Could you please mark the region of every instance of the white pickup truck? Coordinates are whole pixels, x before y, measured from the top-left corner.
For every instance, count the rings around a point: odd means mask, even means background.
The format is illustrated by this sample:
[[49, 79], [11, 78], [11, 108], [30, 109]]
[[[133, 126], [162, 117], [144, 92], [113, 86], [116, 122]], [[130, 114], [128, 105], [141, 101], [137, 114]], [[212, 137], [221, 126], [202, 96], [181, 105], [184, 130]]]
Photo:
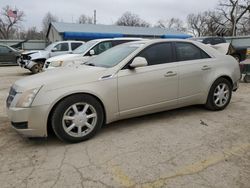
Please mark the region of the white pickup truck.
[[17, 61], [21, 67], [28, 69], [33, 73], [35, 74], [36, 73], [41, 72], [44, 65], [45, 61], [49, 58], [60, 55], [72, 53], [73, 49], [74, 50], [85, 43], [86, 42], [78, 41], [59, 41], [61, 42], [56, 42], [51, 44], [43, 50], [39, 50], [27, 51], [22, 53], [19, 60]]

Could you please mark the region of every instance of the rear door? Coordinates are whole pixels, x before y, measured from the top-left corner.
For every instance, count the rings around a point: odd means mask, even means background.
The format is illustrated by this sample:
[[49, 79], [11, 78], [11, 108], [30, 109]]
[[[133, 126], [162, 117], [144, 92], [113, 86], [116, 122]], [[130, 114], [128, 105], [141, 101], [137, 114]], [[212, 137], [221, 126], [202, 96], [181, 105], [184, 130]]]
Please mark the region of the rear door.
[[176, 55], [179, 66], [179, 99], [180, 103], [186, 103], [191, 104], [202, 97], [207, 89], [207, 82], [209, 79], [209, 77], [212, 73], [213, 65], [212, 61], [214, 60], [210, 56], [201, 49], [195, 45], [191, 43], [187, 42], [175, 42], [176, 51]]
[[173, 57], [172, 44], [169, 42], [165, 43], [161, 43], [155, 44], [145, 49], [140, 53], [137, 56], [146, 58], [148, 62], [148, 66], [144, 67], [139, 67], [135, 69], [129, 69], [127, 65], [124, 69], [120, 70], [118, 74], [118, 95], [120, 115], [123, 116], [127, 116], [148, 111], [152, 111], [166, 108], [177, 104], [178, 92], [178, 63], [174, 61]]

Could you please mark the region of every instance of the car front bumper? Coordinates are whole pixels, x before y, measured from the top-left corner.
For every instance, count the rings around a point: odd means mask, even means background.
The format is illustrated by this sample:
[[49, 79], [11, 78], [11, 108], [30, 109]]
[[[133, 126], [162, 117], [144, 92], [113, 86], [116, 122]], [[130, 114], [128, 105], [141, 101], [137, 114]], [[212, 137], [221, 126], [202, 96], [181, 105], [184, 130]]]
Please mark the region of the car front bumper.
[[28, 108], [23, 108], [11, 107], [7, 109], [7, 113], [10, 120], [13, 128], [19, 133], [26, 137], [47, 137], [47, 111], [49, 107], [50, 106], [45, 105], [43, 106], [39, 106]]

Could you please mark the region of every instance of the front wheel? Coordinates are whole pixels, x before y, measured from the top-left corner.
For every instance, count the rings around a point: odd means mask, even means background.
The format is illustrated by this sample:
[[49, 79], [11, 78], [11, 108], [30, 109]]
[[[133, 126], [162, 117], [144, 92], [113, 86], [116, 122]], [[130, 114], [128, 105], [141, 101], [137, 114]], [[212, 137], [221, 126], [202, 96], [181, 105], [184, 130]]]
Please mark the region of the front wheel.
[[104, 118], [103, 111], [101, 104], [93, 97], [89, 95], [83, 94], [78, 94], [66, 98], [57, 105], [52, 116], [52, 127], [57, 137], [64, 141], [74, 143], [83, 141], [88, 139], [94, 136], [101, 127], [103, 123]]
[[41, 63], [37, 63], [33, 65], [31, 69], [31, 72], [34, 74], [38, 74], [36, 73], [42, 72], [43, 66], [43, 64]]
[[232, 85], [227, 79], [223, 78], [220, 78], [215, 81], [210, 89], [206, 104], [206, 107], [211, 110], [215, 111], [222, 110], [227, 107], [231, 99], [232, 93]]

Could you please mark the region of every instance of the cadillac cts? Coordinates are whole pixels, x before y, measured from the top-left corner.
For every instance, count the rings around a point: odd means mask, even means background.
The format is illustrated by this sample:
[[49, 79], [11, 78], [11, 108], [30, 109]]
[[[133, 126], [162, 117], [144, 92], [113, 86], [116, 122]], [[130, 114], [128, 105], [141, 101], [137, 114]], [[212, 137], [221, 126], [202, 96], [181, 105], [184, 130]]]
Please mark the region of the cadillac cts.
[[103, 124], [107, 124], [118, 120], [181, 107], [190, 105], [203, 104], [210, 110], [223, 110], [229, 103], [233, 92], [237, 89], [240, 76], [239, 64], [235, 59], [230, 56], [224, 55], [212, 48], [198, 42], [185, 40], [147, 40], [123, 44], [113, 48], [94, 58], [84, 64], [50, 71], [19, 80], [11, 87], [7, 103], [8, 115], [11, 121], [12, 126], [20, 133], [29, 137], [46, 137], [48, 130], [51, 126], [56, 135], [62, 140], [70, 142], [79, 142], [90, 138], [96, 134]]

